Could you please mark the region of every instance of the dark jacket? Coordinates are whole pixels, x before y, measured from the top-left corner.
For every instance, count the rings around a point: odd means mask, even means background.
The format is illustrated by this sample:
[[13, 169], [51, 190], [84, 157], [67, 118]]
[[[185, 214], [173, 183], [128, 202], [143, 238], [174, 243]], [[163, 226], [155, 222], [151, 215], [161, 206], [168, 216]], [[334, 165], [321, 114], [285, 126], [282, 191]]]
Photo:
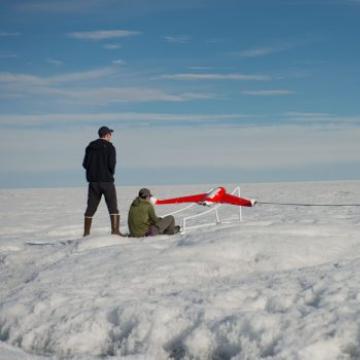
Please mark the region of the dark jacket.
[[86, 170], [86, 177], [88, 182], [114, 182], [114, 177], [116, 161], [116, 151], [114, 147], [111, 142], [102, 139], [98, 139], [91, 142], [87, 147], [85, 152], [85, 156], [83, 162], [83, 166]]
[[156, 225], [161, 218], [157, 217], [153, 206], [150, 202], [144, 199], [137, 197], [132, 203], [128, 215], [128, 225], [130, 233], [130, 236], [137, 237], [141, 237], [145, 236], [151, 225]]

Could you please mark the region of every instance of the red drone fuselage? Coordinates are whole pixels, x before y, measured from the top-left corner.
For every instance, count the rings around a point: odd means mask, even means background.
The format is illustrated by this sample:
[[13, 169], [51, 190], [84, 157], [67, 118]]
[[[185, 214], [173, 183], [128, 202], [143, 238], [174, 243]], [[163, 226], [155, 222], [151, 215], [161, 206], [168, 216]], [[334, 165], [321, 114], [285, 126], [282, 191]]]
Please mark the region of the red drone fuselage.
[[204, 197], [204, 205], [208, 205], [208, 203], [221, 203], [221, 201], [226, 193], [226, 191], [224, 187], [218, 187], [214, 189], [209, 191]]
[[156, 199], [155, 202], [156, 205], [161, 205], [183, 203], [187, 203], [192, 202], [197, 203], [201, 205], [211, 205], [217, 203], [228, 204], [233, 205], [250, 207], [254, 205], [255, 201], [243, 198], [227, 193], [224, 187], [218, 187], [210, 190], [209, 192], [205, 193], [179, 197], [167, 199]]

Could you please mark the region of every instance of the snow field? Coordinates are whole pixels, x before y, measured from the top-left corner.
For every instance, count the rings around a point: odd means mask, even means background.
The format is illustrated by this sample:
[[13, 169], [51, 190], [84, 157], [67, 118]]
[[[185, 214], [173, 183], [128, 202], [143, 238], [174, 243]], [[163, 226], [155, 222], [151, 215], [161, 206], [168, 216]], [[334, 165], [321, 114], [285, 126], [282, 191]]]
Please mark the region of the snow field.
[[[81, 239], [82, 215], [84, 196], [83, 189], [61, 189], [56, 190], [18, 190], [1, 192], [0, 275], [0, 360], [53, 358], [94, 359], [98, 357], [117, 359], [325, 359], [360, 359], [360, 300], [359, 273], [360, 267], [359, 208], [281, 208], [274, 206], [261, 206], [244, 210], [244, 223], [233, 226], [224, 225], [195, 229], [184, 235], [165, 236], [143, 239], [122, 238], [109, 235], [109, 222], [104, 206], [95, 217], [93, 236]], [[266, 201], [356, 202], [360, 197], [359, 183], [262, 184], [245, 186], [241, 193]], [[122, 226], [125, 230], [127, 205], [136, 192], [134, 188], [118, 189], [125, 199], [121, 201]], [[165, 194], [199, 190], [194, 187], [158, 189]], [[226, 207], [223, 214], [233, 216], [233, 207]], [[157, 212], [164, 213], [171, 209], [158, 207]], [[16, 226], [20, 219], [25, 226]], [[11, 204], [10, 210], [4, 201]], [[58, 216], [59, 209], [65, 210]]]

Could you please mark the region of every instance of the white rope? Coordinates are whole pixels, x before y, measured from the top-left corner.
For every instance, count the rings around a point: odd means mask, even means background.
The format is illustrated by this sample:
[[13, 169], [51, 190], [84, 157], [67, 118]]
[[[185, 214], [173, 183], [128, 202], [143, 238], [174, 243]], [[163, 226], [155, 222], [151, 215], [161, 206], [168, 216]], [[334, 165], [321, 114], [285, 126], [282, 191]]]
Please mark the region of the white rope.
[[294, 206], [313, 207], [359, 207], [360, 205], [360, 204], [355, 203], [349, 204], [321, 204], [301, 203], [290, 203], [270, 202], [261, 202], [259, 201], [255, 204], [260, 205], [269, 205], [288, 206]]

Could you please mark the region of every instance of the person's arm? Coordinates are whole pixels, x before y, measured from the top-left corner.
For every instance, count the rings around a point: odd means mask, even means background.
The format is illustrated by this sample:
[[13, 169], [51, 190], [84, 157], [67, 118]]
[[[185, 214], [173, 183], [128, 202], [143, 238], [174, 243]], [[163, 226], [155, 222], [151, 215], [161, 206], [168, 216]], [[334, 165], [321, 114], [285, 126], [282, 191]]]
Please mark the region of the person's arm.
[[87, 147], [85, 151], [85, 154], [82, 165], [84, 169], [87, 169], [89, 160], [88, 147]]
[[109, 161], [109, 169], [112, 175], [116, 174], [115, 173], [116, 159], [116, 150], [114, 146], [111, 146], [110, 150]]
[[150, 205], [149, 203], [149, 218], [152, 224], [155, 225], [161, 220], [161, 218], [156, 216], [154, 208], [151, 203]]

